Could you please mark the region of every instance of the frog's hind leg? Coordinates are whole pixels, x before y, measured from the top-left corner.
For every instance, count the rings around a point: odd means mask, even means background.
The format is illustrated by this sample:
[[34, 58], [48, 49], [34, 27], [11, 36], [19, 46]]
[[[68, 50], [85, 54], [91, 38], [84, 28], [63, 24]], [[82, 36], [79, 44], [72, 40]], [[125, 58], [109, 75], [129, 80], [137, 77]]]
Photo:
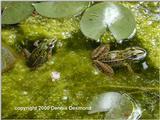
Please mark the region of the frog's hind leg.
[[114, 73], [113, 69], [107, 64], [105, 64], [97, 60], [94, 60], [94, 64], [98, 67], [98, 69], [104, 73], [104, 74], [112, 76]]
[[92, 59], [94, 59], [98, 57], [102, 54], [104, 53], [108, 53], [110, 49], [110, 45], [109, 44], [105, 45], [107, 44], [103, 44], [98, 47], [93, 51], [91, 57], [92, 55]]

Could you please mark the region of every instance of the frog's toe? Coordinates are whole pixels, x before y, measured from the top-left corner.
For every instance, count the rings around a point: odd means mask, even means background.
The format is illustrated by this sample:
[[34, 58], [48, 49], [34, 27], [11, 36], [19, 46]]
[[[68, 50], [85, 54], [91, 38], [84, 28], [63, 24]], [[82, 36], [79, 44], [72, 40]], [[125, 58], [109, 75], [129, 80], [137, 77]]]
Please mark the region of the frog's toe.
[[123, 65], [127, 67], [127, 68], [130, 73], [134, 73], [133, 69], [132, 68], [128, 63], [124, 63]]

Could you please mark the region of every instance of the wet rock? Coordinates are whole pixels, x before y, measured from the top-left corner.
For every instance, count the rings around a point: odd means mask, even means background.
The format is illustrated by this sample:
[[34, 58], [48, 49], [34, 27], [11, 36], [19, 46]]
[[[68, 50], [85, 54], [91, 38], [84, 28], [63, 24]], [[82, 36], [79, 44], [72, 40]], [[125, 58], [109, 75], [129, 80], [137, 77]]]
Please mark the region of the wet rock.
[[9, 48], [2, 46], [1, 51], [2, 57], [1, 68], [2, 72], [5, 72], [14, 67], [14, 66], [16, 59], [15, 57]]

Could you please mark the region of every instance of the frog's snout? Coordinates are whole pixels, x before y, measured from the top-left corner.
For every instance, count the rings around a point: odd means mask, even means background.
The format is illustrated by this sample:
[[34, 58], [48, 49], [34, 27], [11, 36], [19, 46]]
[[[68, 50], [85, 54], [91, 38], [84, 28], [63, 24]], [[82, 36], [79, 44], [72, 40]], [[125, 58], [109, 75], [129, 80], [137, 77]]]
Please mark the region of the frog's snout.
[[132, 59], [134, 60], [142, 60], [146, 57], [146, 53], [142, 53], [144, 54], [136, 55], [136, 57]]
[[51, 44], [52, 43], [54, 44], [58, 41], [56, 40], [52, 40]]
[[142, 49], [138, 49], [134, 50], [134, 52], [132, 56], [129, 58], [136, 61], [142, 60], [146, 57], [147, 53], [146, 50]]

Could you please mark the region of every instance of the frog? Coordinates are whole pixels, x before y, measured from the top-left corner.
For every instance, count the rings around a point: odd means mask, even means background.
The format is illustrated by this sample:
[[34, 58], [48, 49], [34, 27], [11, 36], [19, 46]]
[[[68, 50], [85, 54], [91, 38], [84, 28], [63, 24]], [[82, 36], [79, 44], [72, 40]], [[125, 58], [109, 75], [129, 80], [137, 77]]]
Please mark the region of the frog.
[[52, 51], [55, 46], [55, 43], [58, 41], [55, 39], [53, 39], [49, 41], [50, 40], [45, 39], [43, 40], [36, 40], [33, 45], [34, 47], [35, 45], [35, 47], [31, 53], [25, 48], [23, 48], [23, 52], [28, 60], [27, 61], [28, 68], [29, 67], [33, 69], [36, 69], [37, 68], [50, 59], [52, 55]]
[[134, 73], [132, 67], [131, 68], [130, 63], [134, 62], [132, 63], [138, 62], [142, 60], [146, 57], [147, 53], [146, 50], [140, 47], [136, 46], [130, 47], [125, 48], [127, 49], [120, 50], [116, 50], [110, 51], [110, 45], [102, 44], [95, 49], [93, 51], [91, 54], [91, 58], [93, 62], [93, 65], [97, 67], [100, 71], [107, 75], [112, 76], [115, 74], [113, 67], [119, 67], [126, 66], [130, 73]]

